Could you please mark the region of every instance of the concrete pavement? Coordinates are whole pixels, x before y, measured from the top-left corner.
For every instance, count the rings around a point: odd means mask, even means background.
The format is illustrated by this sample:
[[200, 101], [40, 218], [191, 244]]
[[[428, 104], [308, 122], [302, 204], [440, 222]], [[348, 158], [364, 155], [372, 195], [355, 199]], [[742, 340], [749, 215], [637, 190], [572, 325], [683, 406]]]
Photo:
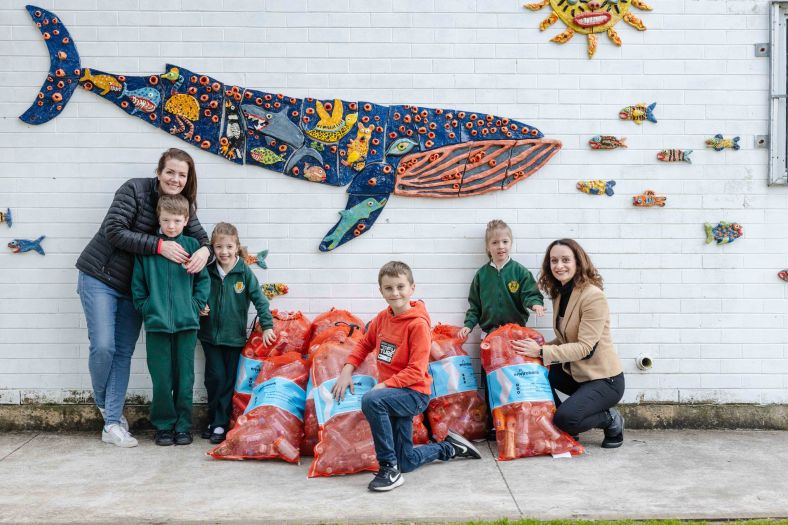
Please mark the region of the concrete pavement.
[[276, 461], [217, 461], [204, 455], [210, 444], [198, 438], [187, 447], [156, 447], [148, 434], [141, 434], [139, 448], [121, 449], [101, 443], [99, 433], [66, 433], [9, 432], [0, 435], [0, 523], [199, 522], [261, 522], [265, 523], [445, 521], [489, 520], [501, 518], [573, 519], [670, 518], [719, 520], [733, 518], [788, 517], [788, 433], [779, 431], [669, 431], [627, 430], [625, 446], [616, 450], [600, 449], [601, 432], [590, 432], [581, 437], [588, 453], [572, 459], [532, 458], [497, 463], [494, 443], [482, 443], [483, 459], [431, 464], [405, 476], [406, 484], [390, 493], [371, 493], [366, 490], [371, 474], [307, 480], [309, 457], [296, 466]]

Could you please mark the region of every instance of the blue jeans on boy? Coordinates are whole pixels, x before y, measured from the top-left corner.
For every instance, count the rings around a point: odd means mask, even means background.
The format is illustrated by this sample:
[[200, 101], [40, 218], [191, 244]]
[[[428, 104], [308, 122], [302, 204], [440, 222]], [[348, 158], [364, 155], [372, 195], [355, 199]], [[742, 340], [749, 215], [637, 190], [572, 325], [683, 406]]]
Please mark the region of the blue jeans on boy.
[[141, 329], [142, 319], [135, 309], [131, 298], [110, 287], [99, 280], [79, 271], [77, 292], [80, 297], [87, 323], [89, 340], [89, 368], [96, 406], [105, 410], [105, 424], [119, 423], [122, 415], [129, 380], [131, 359]]
[[397, 465], [400, 471], [404, 473], [412, 471], [424, 464], [438, 459], [446, 461], [452, 458], [454, 447], [448, 442], [435, 443], [414, 447], [412, 440], [412, 423], [413, 417], [424, 412], [429, 402], [429, 396], [408, 388], [384, 388], [367, 392], [362, 398], [361, 408], [371, 428], [377, 459], [380, 464]]

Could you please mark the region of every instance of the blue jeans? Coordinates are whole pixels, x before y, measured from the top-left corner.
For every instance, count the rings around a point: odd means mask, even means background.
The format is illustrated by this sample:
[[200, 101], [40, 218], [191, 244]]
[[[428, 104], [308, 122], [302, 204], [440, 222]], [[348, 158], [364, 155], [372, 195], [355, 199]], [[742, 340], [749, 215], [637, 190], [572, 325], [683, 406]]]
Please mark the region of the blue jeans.
[[89, 368], [96, 406], [105, 410], [105, 424], [119, 423], [123, 410], [129, 380], [131, 359], [141, 328], [142, 318], [134, 308], [131, 297], [125, 295], [83, 272], [79, 272], [77, 292], [80, 297], [87, 323], [89, 340]]
[[427, 444], [414, 448], [412, 440], [412, 423], [413, 417], [425, 411], [429, 401], [429, 396], [408, 388], [384, 388], [367, 392], [362, 398], [362, 411], [370, 425], [375, 447], [377, 459], [380, 464], [397, 465], [401, 472], [410, 472], [422, 465], [438, 459], [446, 461], [452, 458], [453, 446], [447, 442]]

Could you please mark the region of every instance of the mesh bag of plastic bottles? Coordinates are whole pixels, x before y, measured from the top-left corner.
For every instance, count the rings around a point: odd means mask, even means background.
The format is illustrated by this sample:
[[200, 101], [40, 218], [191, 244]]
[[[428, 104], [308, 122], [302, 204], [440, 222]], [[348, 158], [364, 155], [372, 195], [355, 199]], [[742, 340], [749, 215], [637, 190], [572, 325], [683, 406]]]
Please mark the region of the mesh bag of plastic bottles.
[[365, 325], [362, 320], [348, 311], [331, 308], [330, 310], [315, 317], [310, 328], [309, 337], [309, 347], [313, 347], [314, 343], [315, 337], [325, 330], [331, 327], [344, 325], [356, 327], [363, 332]]
[[305, 355], [309, 340], [309, 334], [312, 324], [310, 320], [299, 311], [288, 312], [288, 311], [273, 309], [271, 312], [273, 319], [275, 334], [283, 333], [287, 335], [285, 347], [283, 348], [281, 353], [294, 351]]
[[[323, 331], [313, 339], [308, 350], [308, 355], [311, 359], [321, 347], [331, 348], [343, 347], [352, 351], [356, 343], [363, 335], [362, 331], [353, 326], [341, 325], [328, 328]], [[313, 390], [311, 373], [307, 389], [307, 398], [304, 416], [304, 437], [301, 447], [301, 456], [313, 456], [314, 448], [318, 441], [318, 423], [314, 400], [312, 396]]]
[[355, 394], [346, 391], [343, 401], [339, 402], [332, 397], [331, 390], [352, 349], [330, 341], [323, 344], [313, 357], [312, 366], [313, 395], [319, 427], [319, 441], [314, 449], [314, 458], [309, 470], [309, 477], [317, 477], [356, 473], [366, 470], [375, 471], [379, 469], [369, 424], [361, 411], [361, 397], [377, 383], [377, 369], [374, 353], [370, 353], [354, 372], [353, 379]]
[[443, 441], [450, 429], [471, 440], [483, 440], [486, 436], [487, 407], [482, 395], [478, 392], [476, 379], [471, 359], [462, 347], [464, 339], [457, 335], [462, 327], [440, 324], [433, 328], [429, 369], [433, 378], [431, 399], [426, 412], [434, 438], [438, 441]]
[[306, 395], [305, 391], [309, 370], [308, 361], [303, 359], [299, 353], [291, 352], [281, 355], [264, 359], [248, 406], [245, 413], [237, 418], [235, 427], [229, 431], [225, 440], [207, 453], [216, 459], [260, 459], [279, 458], [292, 463], [298, 463], [300, 458], [299, 450], [303, 436], [303, 414]]
[[555, 408], [548, 378], [548, 368], [543, 365], [541, 359], [526, 357], [515, 353], [510, 341], [528, 338], [536, 340], [540, 345], [544, 344], [543, 336], [537, 331], [514, 324], [507, 324], [488, 334], [481, 346], [482, 365], [487, 375], [488, 391], [495, 429], [499, 460], [509, 460], [521, 457], [568, 453], [579, 456], [585, 449], [566, 433], [559, 430], [553, 423]]

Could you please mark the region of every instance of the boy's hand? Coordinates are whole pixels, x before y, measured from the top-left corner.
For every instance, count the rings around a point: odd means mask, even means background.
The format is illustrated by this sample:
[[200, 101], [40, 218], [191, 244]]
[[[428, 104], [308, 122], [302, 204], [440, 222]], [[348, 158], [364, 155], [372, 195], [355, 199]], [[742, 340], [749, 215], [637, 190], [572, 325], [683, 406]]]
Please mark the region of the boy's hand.
[[268, 328], [263, 331], [263, 341], [264, 345], [268, 347], [272, 345], [276, 341], [277, 337], [273, 329]]
[[539, 304], [532, 306], [532, 309], [538, 317], [542, 317], [545, 313], [545, 309], [543, 305], [537, 305]]
[[210, 309], [208, 305], [206, 304], [205, 306], [199, 313], [200, 316], [208, 316], [210, 312]]
[[345, 392], [349, 387], [351, 394], [355, 393], [352, 378], [353, 366], [349, 364], [345, 364], [336, 382], [332, 388], [332, 395], [336, 400], [340, 401], [344, 400]]
[[457, 336], [463, 339], [467, 339], [467, 338], [471, 331], [471, 329], [467, 327], [462, 327], [459, 331]]

